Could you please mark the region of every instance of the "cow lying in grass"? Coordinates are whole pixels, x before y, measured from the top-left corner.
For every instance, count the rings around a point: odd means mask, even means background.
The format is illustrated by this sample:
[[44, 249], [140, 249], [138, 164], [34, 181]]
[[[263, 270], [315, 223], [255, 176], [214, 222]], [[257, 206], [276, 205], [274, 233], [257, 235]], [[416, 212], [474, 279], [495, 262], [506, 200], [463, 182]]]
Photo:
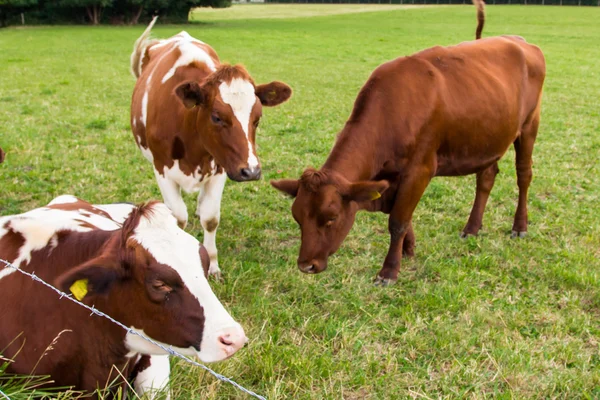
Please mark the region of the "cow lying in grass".
[[131, 108], [131, 127], [138, 146], [144, 155], [154, 166], [153, 170], [165, 204], [170, 208], [182, 227], [188, 222], [188, 212], [180, 191], [198, 192], [196, 211], [204, 231], [204, 244], [210, 257], [210, 274], [219, 275], [216, 241], [216, 231], [220, 221], [220, 208], [222, 195], [227, 175], [234, 181], [259, 180], [261, 173], [260, 163], [255, 152], [255, 137], [263, 106], [277, 106], [291, 97], [291, 88], [284, 83], [275, 81], [267, 84], [256, 85], [245, 68], [221, 63], [215, 51], [207, 44], [192, 37], [185, 31], [165, 40], [148, 39], [155, 18], [135, 44], [131, 60], [131, 69], [137, 81], [133, 94]]
[[[206, 278], [209, 260], [206, 251], [196, 239], [179, 228], [176, 220], [164, 204], [155, 202], [136, 207], [126, 204], [95, 206], [71, 196], [60, 196], [46, 206], [20, 215], [0, 217], [0, 257], [67, 292], [72, 291], [74, 295], [131, 328], [188, 356], [196, 356], [205, 362], [224, 360], [232, 355], [246, 343], [247, 339], [242, 328], [227, 312], [213, 293]], [[105, 318], [90, 315], [88, 310], [60, 297], [54, 292], [15, 270], [0, 265], [0, 316], [0, 347], [3, 356], [12, 360], [6, 372], [22, 374], [49, 375], [56, 386], [70, 386], [77, 390], [92, 391], [114, 381], [124, 385], [122, 378], [136, 376], [135, 387], [140, 394], [151, 389], [163, 389], [168, 383], [169, 363], [164, 351], [121, 328]]]
[[540, 49], [515, 36], [502, 36], [462, 43], [451, 47], [435, 47], [385, 63], [374, 71], [358, 95], [352, 112], [321, 170], [307, 169], [298, 180], [280, 180], [271, 182], [274, 187], [294, 197], [292, 212], [301, 229], [301, 244], [297, 267], [304, 273], [317, 273], [326, 269], [328, 257], [338, 249], [351, 228], [358, 210], [379, 211], [389, 214], [390, 246], [382, 268], [375, 279], [380, 285], [397, 281], [402, 255], [413, 256], [415, 240], [411, 222], [413, 213], [431, 178], [438, 176], [457, 176], [476, 174], [476, 198], [470, 216], [461, 236], [476, 235], [481, 228], [484, 209], [498, 171], [498, 161], [512, 144], [516, 152], [516, 166], [519, 197], [512, 230], [514, 236], [523, 237], [527, 230], [527, 193], [532, 177], [532, 152], [539, 125], [542, 88], [545, 76], [545, 60]]

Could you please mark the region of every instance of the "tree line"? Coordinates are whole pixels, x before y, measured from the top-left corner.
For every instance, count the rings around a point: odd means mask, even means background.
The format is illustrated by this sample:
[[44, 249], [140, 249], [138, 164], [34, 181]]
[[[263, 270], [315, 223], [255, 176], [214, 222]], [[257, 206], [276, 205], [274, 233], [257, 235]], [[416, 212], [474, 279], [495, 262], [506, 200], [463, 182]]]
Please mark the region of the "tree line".
[[63, 23], [86, 24], [135, 24], [149, 21], [153, 15], [160, 15], [160, 22], [187, 22], [190, 9], [197, 7], [214, 7], [219, 8], [231, 6], [231, 0], [0, 0], [0, 27], [12, 24], [54, 24]]

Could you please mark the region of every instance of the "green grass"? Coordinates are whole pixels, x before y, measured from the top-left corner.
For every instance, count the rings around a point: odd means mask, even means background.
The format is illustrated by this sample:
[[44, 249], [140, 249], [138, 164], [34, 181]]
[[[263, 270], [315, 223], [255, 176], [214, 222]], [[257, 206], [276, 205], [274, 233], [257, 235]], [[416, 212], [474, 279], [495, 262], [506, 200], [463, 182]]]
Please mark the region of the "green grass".
[[[213, 366], [217, 371], [272, 399], [378, 399], [409, 398], [596, 399], [600, 397], [600, 186], [598, 160], [600, 149], [600, 45], [600, 8], [488, 6], [484, 35], [519, 34], [544, 49], [548, 67], [541, 128], [534, 154], [534, 179], [530, 190], [530, 235], [521, 241], [508, 239], [517, 198], [513, 150], [500, 162], [500, 172], [489, 202], [480, 237], [459, 240], [474, 197], [474, 177], [434, 179], [414, 213], [417, 257], [404, 263], [397, 285], [385, 289], [373, 287], [372, 280], [382, 264], [389, 241], [385, 214], [359, 214], [355, 226], [324, 274], [304, 276], [295, 267], [300, 233], [291, 216], [289, 200], [269, 186], [269, 179], [298, 176], [306, 166], [321, 166], [352, 107], [355, 96], [372, 70], [380, 63], [436, 44], [447, 45], [474, 38], [475, 12], [472, 6], [434, 7], [299, 18], [254, 18], [267, 10], [248, 6], [206, 14], [198, 11], [199, 25], [155, 27], [154, 36], [167, 37], [183, 29], [214, 46], [223, 61], [245, 64], [257, 82], [284, 80], [294, 88], [294, 97], [281, 107], [266, 110], [257, 139], [265, 179], [249, 184], [227, 183], [217, 243], [226, 282], [212, 284], [220, 299], [247, 331], [251, 343], [230, 360]], [[143, 27], [70, 27], [9, 28], [0, 31], [0, 145], [8, 154], [0, 169], [0, 214], [11, 214], [41, 206], [58, 194], [71, 193], [93, 202], [142, 201], [161, 198], [149, 164], [137, 150], [128, 126], [129, 104], [134, 82], [128, 71], [130, 50]], [[245, 399], [244, 395], [193, 367], [174, 361], [174, 398]], [[202, 236], [199, 221], [192, 219], [187, 231]], [[286, 10], [305, 16], [304, 6], [286, 6]], [[188, 195], [187, 204], [193, 210], [194, 198]]]

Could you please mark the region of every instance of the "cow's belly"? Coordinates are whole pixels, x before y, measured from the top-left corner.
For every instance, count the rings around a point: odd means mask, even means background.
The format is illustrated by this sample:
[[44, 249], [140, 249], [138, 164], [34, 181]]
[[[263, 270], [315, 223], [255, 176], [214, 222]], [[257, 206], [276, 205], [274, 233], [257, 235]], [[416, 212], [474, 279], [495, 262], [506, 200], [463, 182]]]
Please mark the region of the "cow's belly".
[[499, 160], [506, 152], [517, 137], [518, 132], [512, 135], [506, 135], [495, 138], [495, 140], [488, 140], [467, 142], [460, 145], [438, 150], [436, 159], [437, 163], [435, 176], [460, 176], [473, 174], [485, 169]]

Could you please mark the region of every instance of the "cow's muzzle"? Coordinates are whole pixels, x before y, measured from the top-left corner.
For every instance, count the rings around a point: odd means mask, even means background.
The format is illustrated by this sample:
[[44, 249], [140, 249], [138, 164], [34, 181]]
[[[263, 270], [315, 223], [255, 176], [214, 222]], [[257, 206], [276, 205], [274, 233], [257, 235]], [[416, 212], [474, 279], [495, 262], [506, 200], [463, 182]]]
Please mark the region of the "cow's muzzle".
[[319, 273], [323, 271], [327, 268], [327, 261], [313, 259], [309, 261], [298, 261], [298, 267], [301, 272], [309, 274], [315, 274]]
[[228, 177], [232, 180], [239, 182], [251, 181], [255, 180], [259, 180], [261, 176], [261, 167], [245, 167], [240, 169], [235, 173], [228, 173]]

